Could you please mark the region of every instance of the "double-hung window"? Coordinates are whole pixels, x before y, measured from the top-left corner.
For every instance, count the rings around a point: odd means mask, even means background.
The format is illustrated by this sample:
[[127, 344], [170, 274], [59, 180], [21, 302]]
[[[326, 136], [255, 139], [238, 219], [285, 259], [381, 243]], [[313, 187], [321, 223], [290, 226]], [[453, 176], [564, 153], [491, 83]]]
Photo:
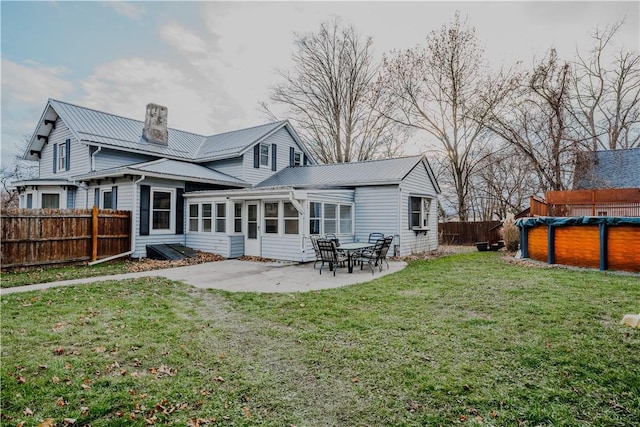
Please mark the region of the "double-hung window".
[[174, 196], [174, 190], [168, 190], [152, 189], [151, 217], [152, 229], [154, 231], [158, 231], [174, 232], [174, 217], [175, 213], [172, 209]]
[[272, 234], [278, 234], [279, 210], [279, 202], [268, 202], [264, 204], [265, 214], [265, 233]]
[[322, 209], [322, 204], [318, 202], [310, 202], [310, 234], [321, 234]]
[[283, 206], [284, 216], [284, 234], [299, 234], [299, 222], [298, 211], [291, 202], [284, 202]]
[[222, 233], [226, 232], [226, 203], [215, 203], [215, 232]]
[[234, 206], [234, 232], [237, 233], [241, 233], [242, 231], [242, 203], [235, 203]]
[[104, 190], [102, 194], [103, 194], [103, 199], [102, 208], [105, 209], [113, 209], [112, 204], [112, 190], [110, 189], [108, 190]]
[[293, 158], [293, 165], [296, 166], [300, 166], [302, 163], [302, 153], [298, 152], [295, 152]]
[[202, 231], [205, 232], [211, 232], [212, 230], [212, 204], [210, 203], [203, 203], [202, 206]]
[[192, 232], [198, 232], [199, 230], [199, 205], [197, 204], [190, 204], [189, 207], [189, 231]]
[[269, 145], [267, 144], [260, 144], [260, 166], [269, 166], [269, 160], [270, 156], [269, 155]]
[[409, 228], [412, 229], [425, 230], [429, 228], [429, 214], [431, 206], [431, 199], [424, 197], [410, 197], [410, 215]]
[[64, 143], [60, 143], [58, 147], [58, 171], [66, 171], [67, 169], [67, 157], [68, 153], [67, 146], [70, 142], [68, 141]]

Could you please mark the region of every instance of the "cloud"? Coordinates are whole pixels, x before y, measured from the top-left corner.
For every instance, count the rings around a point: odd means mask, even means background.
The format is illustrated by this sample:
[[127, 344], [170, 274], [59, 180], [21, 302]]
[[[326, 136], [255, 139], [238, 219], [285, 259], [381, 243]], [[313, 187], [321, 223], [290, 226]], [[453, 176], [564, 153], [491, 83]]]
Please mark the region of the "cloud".
[[114, 9], [118, 13], [129, 18], [134, 19], [139, 19], [145, 12], [144, 8], [138, 3], [136, 4], [129, 2], [117, 0], [105, 2], [106, 4]]
[[226, 92], [222, 88], [205, 91], [207, 83], [191, 73], [188, 67], [180, 68], [167, 62], [137, 58], [116, 60], [100, 66], [81, 84], [85, 95], [77, 102], [81, 105], [140, 120], [144, 119], [146, 103], [153, 102], [169, 107], [168, 121], [169, 127], [201, 134], [209, 134], [228, 129], [225, 125], [228, 118], [239, 115], [226, 100]]
[[199, 37], [194, 33], [177, 23], [171, 23], [160, 28], [160, 37], [171, 45], [181, 51], [189, 53], [203, 54], [207, 52], [207, 45], [203, 39]]
[[29, 135], [34, 129], [48, 98], [55, 98], [64, 99], [76, 90], [73, 84], [66, 79], [67, 71], [61, 67], [44, 66], [38, 63], [30, 61], [21, 64], [2, 58], [1, 100], [2, 118], [1, 141], [2, 141], [1, 156], [3, 166], [9, 164], [18, 153], [25, 147], [25, 135]]
[[36, 103], [44, 105], [45, 100], [50, 97], [59, 98], [66, 96], [67, 93], [72, 92], [74, 88], [71, 82], [65, 80], [64, 75], [68, 73], [63, 67], [51, 66], [45, 66], [32, 61], [29, 61], [24, 64], [19, 64], [3, 58], [2, 61], [2, 103], [6, 102], [12, 105], [23, 103], [25, 104]]

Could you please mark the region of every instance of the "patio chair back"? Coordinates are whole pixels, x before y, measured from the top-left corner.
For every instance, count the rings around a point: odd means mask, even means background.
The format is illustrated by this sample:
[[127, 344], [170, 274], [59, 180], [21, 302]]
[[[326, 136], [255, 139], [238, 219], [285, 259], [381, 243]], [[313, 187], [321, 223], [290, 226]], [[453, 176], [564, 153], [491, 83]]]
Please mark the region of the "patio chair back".
[[387, 260], [387, 256], [389, 249], [391, 246], [393, 240], [393, 236], [388, 236], [384, 238], [384, 242], [380, 251], [378, 259], [378, 262], [380, 266], [380, 270], [382, 270], [382, 261], [384, 261], [387, 265], [387, 269], [389, 269], [389, 265]]
[[315, 253], [316, 259], [314, 262], [314, 270], [317, 263], [317, 262], [322, 260], [321, 255], [319, 248], [318, 243], [317, 243], [321, 236], [317, 235], [311, 235], [310, 238]]
[[343, 255], [339, 254], [336, 248], [334, 241], [326, 239], [318, 239], [317, 242], [319, 250], [322, 263], [320, 270], [320, 274], [322, 273], [322, 269], [325, 263], [329, 264], [330, 270], [333, 270], [334, 277], [337, 268], [340, 264], [345, 262], [348, 259]]
[[371, 233], [370, 232], [368, 239], [368, 243], [373, 243], [377, 242], [380, 239], [385, 237], [383, 233], [375, 232]]
[[357, 260], [361, 262], [361, 270], [364, 263], [366, 262], [371, 269], [373, 275], [374, 271], [374, 267], [379, 266], [381, 271], [380, 259], [380, 255], [385, 243], [385, 237], [377, 239], [374, 246], [372, 249], [364, 250], [359, 256]]

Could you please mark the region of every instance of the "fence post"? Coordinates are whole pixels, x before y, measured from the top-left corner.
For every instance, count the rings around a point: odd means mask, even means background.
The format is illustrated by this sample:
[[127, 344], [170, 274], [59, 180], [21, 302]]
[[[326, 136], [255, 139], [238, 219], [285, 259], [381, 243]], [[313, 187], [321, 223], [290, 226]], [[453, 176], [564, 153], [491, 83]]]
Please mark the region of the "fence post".
[[608, 266], [607, 265], [607, 225], [604, 223], [600, 223], [599, 226], [600, 248], [600, 264], [599, 266], [600, 270], [607, 270]]
[[97, 261], [98, 243], [98, 207], [94, 205], [92, 209], [92, 253], [91, 257], [92, 261]]
[[548, 264], [555, 264], [555, 227], [552, 225], [548, 225]]

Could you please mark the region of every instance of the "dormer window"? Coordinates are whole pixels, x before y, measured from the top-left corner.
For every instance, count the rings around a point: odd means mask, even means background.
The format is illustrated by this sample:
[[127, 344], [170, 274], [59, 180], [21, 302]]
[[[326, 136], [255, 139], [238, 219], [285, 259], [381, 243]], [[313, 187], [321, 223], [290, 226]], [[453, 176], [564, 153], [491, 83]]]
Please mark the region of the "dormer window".
[[260, 144], [260, 166], [264, 166], [268, 167], [269, 165], [269, 145], [267, 144]]

